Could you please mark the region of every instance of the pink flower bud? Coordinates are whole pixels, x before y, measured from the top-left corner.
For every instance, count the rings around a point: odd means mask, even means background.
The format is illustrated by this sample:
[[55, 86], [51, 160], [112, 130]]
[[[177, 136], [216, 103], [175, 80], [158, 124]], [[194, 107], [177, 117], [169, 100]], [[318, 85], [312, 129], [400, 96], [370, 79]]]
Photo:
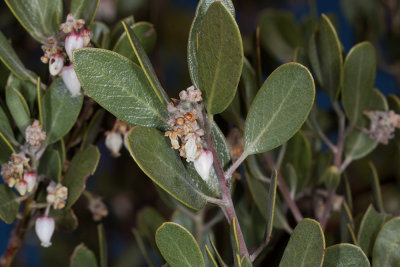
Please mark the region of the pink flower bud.
[[36, 184], [36, 174], [34, 173], [25, 173], [24, 175], [24, 179], [27, 183], [27, 191], [30, 192], [33, 190]]
[[15, 186], [16, 190], [18, 191], [21, 196], [25, 195], [27, 191], [27, 182], [23, 180], [20, 180]]
[[81, 34], [76, 33], [72, 33], [66, 37], [65, 42], [65, 50], [70, 60], [72, 61], [72, 54], [73, 50], [78, 49], [84, 47], [84, 40]]
[[62, 78], [66, 86], [70, 92], [72, 96], [72, 97], [79, 96], [80, 94], [80, 88], [81, 86], [78, 79], [75, 71], [72, 64], [63, 67], [62, 72]]
[[35, 226], [35, 230], [38, 237], [41, 242], [41, 246], [45, 247], [49, 247], [51, 244], [51, 238], [54, 232], [55, 227], [55, 223], [54, 219], [50, 217], [44, 216], [45, 217], [40, 217], [36, 219]]
[[202, 152], [198, 159], [194, 161], [194, 166], [197, 172], [201, 177], [202, 179], [206, 181], [209, 179], [209, 175], [210, 169], [213, 163], [213, 156], [211, 151], [207, 150], [202, 150]]
[[122, 147], [123, 143], [123, 141], [122, 137], [120, 133], [113, 132], [109, 132], [106, 137], [105, 142], [106, 147], [110, 150], [111, 154], [113, 157], [117, 157], [121, 155], [120, 154], [119, 152]]
[[91, 31], [87, 29], [82, 29], [84, 30], [80, 30], [82, 31], [80, 32], [83, 38], [83, 43], [84, 47], [87, 47], [90, 42], [91, 39], [93, 35], [92, 31]]
[[49, 70], [50, 74], [54, 76], [58, 75], [61, 71], [64, 65], [64, 56], [60, 54], [53, 54], [50, 58], [49, 66]]

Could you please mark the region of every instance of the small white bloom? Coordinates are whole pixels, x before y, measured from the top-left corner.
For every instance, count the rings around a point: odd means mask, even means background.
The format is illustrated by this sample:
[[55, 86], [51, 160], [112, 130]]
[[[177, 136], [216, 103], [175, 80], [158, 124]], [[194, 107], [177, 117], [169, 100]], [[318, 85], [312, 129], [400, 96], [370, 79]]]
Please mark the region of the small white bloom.
[[185, 145], [185, 149], [186, 157], [187, 162], [190, 162], [195, 161], [197, 153], [197, 150], [196, 137], [193, 133], [192, 135], [190, 135]]
[[33, 190], [36, 184], [36, 174], [34, 173], [25, 173], [24, 176], [24, 181], [28, 182], [27, 183], [27, 191], [30, 192]]
[[68, 65], [70, 66], [64, 66], [62, 70], [62, 78], [66, 86], [71, 93], [72, 97], [78, 96], [81, 94], [80, 90], [81, 86], [78, 79], [75, 71], [72, 64]]
[[213, 156], [211, 151], [207, 150], [203, 150], [201, 154], [198, 159], [194, 161], [194, 166], [197, 172], [201, 177], [202, 179], [206, 181], [209, 179], [209, 175], [211, 167], [213, 163]]
[[45, 247], [49, 247], [51, 244], [51, 238], [54, 232], [55, 226], [55, 222], [53, 218], [44, 216], [45, 217], [40, 217], [36, 219], [35, 226], [35, 230], [37, 235], [41, 242], [41, 246]]
[[121, 155], [120, 154], [119, 152], [122, 147], [123, 143], [123, 140], [121, 134], [116, 132], [109, 132], [106, 137], [105, 142], [106, 147], [110, 150], [111, 154], [113, 157], [117, 157]]
[[27, 182], [23, 180], [20, 180], [15, 186], [16, 190], [18, 191], [21, 196], [25, 195], [27, 191]]
[[50, 74], [54, 76], [58, 75], [61, 71], [64, 65], [64, 56], [60, 54], [54, 54], [50, 57], [49, 66], [49, 70]]
[[93, 35], [92, 31], [91, 31], [87, 29], [82, 29], [84, 30], [80, 30], [82, 31], [80, 32], [83, 38], [83, 43], [84, 47], [87, 47], [88, 46]]
[[65, 42], [65, 49], [68, 56], [71, 61], [72, 61], [72, 54], [73, 50], [75, 50], [84, 47], [84, 39], [81, 34], [76, 33], [72, 33], [66, 37]]

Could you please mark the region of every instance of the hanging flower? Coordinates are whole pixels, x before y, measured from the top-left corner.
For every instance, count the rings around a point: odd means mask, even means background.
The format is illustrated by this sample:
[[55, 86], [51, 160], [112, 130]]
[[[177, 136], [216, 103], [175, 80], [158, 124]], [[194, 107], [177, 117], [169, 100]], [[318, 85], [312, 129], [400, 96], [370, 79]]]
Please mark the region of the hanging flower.
[[63, 67], [62, 72], [62, 78], [66, 86], [70, 92], [73, 98], [74, 97], [78, 96], [81, 94], [80, 90], [81, 86], [74, 69], [72, 64]]
[[36, 219], [35, 226], [35, 230], [38, 237], [41, 242], [41, 246], [46, 247], [52, 246], [51, 245], [51, 238], [54, 232], [55, 228], [55, 223], [54, 219], [50, 217], [44, 216], [45, 217], [40, 217]]
[[213, 163], [213, 156], [211, 151], [207, 150], [202, 150], [202, 152], [198, 159], [194, 160], [194, 166], [197, 172], [201, 177], [202, 179], [206, 181], [209, 179], [209, 175], [211, 167]]
[[53, 54], [50, 58], [49, 66], [49, 70], [50, 74], [54, 76], [58, 75], [61, 71], [64, 65], [64, 56], [61, 54]]
[[122, 147], [123, 143], [123, 140], [121, 134], [113, 131], [106, 133], [105, 145], [109, 150], [110, 151], [112, 156], [115, 157], [119, 157], [120, 155], [120, 153], [119, 152]]
[[70, 60], [72, 61], [72, 54], [73, 50], [74, 50], [85, 47], [84, 46], [84, 39], [81, 34], [76, 33], [72, 33], [66, 37], [65, 42], [65, 50]]

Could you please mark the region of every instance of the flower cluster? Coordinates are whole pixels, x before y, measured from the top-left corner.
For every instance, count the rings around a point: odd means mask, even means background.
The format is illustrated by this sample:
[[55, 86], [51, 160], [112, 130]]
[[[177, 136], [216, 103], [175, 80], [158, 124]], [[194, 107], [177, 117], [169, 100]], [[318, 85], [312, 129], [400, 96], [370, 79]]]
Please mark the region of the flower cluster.
[[106, 135], [105, 144], [111, 153], [112, 157], [119, 157], [120, 155], [120, 149], [121, 149], [124, 142], [123, 136], [124, 138], [127, 133], [128, 133], [130, 126], [123, 121], [117, 120], [114, 125], [113, 129], [110, 131], [108, 131], [104, 134]]
[[47, 187], [47, 198], [46, 196], [47, 203], [53, 205], [54, 210], [55, 209], [61, 209], [65, 207], [67, 198], [68, 196], [68, 188], [59, 183], [55, 183], [54, 181], [51, 181], [49, 185]]
[[179, 95], [181, 101], [174, 99], [176, 106], [172, 102], [166, 107], [171, 114], [167, 119], [167, 123], [171, 126], [172, 130], [165, 132], [165, 136], [170, 137], [172, 148], [179, 149], [181, 157], [185, 157], [188, 162], [192, 162], [200, 157], [203, 147], [201, 138], [204, 134], [204, 130], [200, 128], [197, 121], [198, 117], [197, 110], [198, 102], [202, 101], [201, 91], [196, 89], [192, 86], [185, 90], [181, 91]]
[[396, 114], [395, 112], [391, 110], [387, 112], [386, 111], [372, 110], [365, 110], [364, 113], [370, 120], [370, 129], [363, 129], [363, 131], [370, 135], [369, 137], [379, 143], [388, 144], [388, 141], [394, 137], [394, 133], [396, 128], [400, 128], [400, 115]]
[[[51, 75], [56, 76], [61, 72], [62, 77], [65, 84], [73, 96], [77, 96], [80, 95], [80, 84], [78, 80], [72, 64], [72, 54], [73, 50], [90, 46], [90, 41], [93, 35], [91, 31], [85, 28], [85, 20], [81, 19], [75, 19], [73, 15], [69, 14], [67, 17], [66, 22], [60, 25], [60, 32], [57, 38], [51, 37], [47, 40], [47, 44], [42, 46], [44, 54], [41, 58], [41, 61], [46, 64], [49, 63], [49, 70]], [[68, 61], [70, 65], [63, 66]]]
[[34, 120], [33, 124], [27, 127], [25, 131], [25, 138], [27, 143], [32, 146], [36, 147], [40, 146], [42, 141], [46, 140], [46, 134], [43, 130], [38, 120]]
[[30, 172], [31, 168], [29, 164], [28, 165], [29, 160], [23, 152], [16, 154], [12, 154], [11, 159], [8, 163], [4, 163], [1, 167], [1, 171], [0, 175], [1, 175], [5, 183], [11, 188], [15, 187], [20, 195], [24, 195], [28, 192], [32, 192], [36, 184], [36, 173]]
[[93, 216], [93, 220], [96, 221], [100, 221], [102, 218], [107, 216], [108, 214], [108, 210], [106, 206], [103, 202], [101, 198], [101, 197], [92, 194], [89, 200], [89, 203], [88, 208], [91, 212]]

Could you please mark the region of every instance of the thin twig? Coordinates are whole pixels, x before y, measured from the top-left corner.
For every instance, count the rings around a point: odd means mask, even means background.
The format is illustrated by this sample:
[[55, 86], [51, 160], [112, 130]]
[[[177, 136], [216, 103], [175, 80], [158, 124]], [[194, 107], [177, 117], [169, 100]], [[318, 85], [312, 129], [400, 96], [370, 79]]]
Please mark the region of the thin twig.
[[244, 152], [240, 155], [240, 156], [224, 174], [225, 178], [225, 179], [229, 179], [237, 168], [240, 166], [243, 161], [247, 158], [248, 154]]

